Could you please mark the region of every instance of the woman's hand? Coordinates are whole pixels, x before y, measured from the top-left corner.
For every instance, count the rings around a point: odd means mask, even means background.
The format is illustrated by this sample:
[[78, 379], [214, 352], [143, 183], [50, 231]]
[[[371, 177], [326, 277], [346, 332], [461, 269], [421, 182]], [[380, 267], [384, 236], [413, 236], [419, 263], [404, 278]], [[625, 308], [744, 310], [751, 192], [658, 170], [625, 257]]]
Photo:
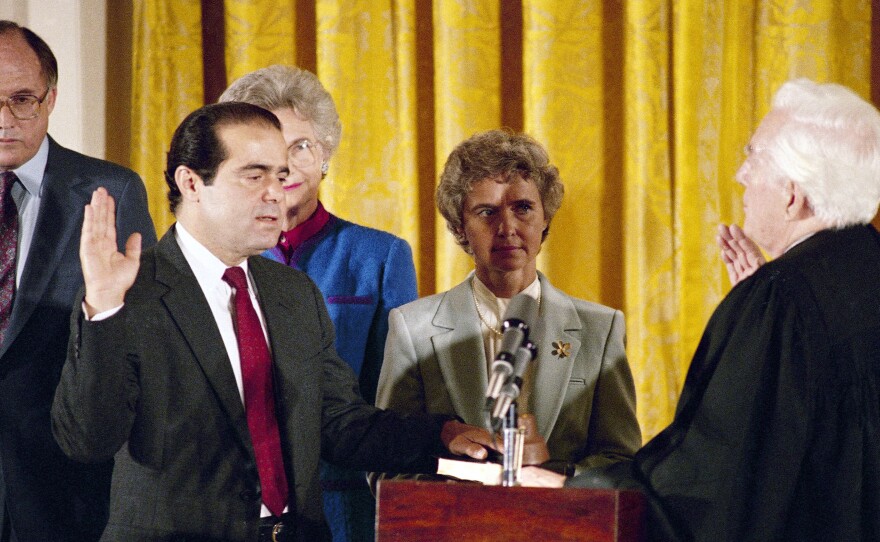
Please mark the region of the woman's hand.
[[526, 487], [545, 487], [556, 488], [563, 487], [566, 480], [565, 476], [549, 470], [534, 466], [526, 466], [521, 469], [519, 479], [520, 485]]

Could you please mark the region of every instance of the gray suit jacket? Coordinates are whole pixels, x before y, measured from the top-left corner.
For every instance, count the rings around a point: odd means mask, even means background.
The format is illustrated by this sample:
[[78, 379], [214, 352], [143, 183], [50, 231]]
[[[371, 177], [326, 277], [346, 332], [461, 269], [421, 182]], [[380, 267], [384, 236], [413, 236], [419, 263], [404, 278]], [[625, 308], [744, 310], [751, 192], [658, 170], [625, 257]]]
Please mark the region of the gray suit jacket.
[[[244, 409], [225, 348], [207, 302], [170, 229], [154, 249], [144, 252], [138, 276], [119, 313], [101, 322], [82, 321], [81, 314], [73, 315], [69, 356], [53, 403], [53, 428], [61, 448], [74, 459], [99, 462], [115, 455], [109, 524], [101, 540], [115, 541], [204, 540], [255, 540], [260, 514], [260, 484]], [[439, 432], [445, 418], [424, 416], [407, 419], [374, 408], [359, 397], [355, 373], [335, 354], [333, 328], [319, 290], [305, 274], [260, 257], [251, 257], [248, 266], [257, 288], [274, 358], [275, 397], [297, 541], [327, 540], [330, 534], [323, 517], [318, 472], [319, 455], [330, 462], [363, 470], [380, 468], [424, 472], [437, 468], [431, 456], [440, 446]]]
[[2, 476], [0, 483], [0, 511], [4, 500], [17, 540], [89, 541], [98, 539], [106, 521], [112, 463], [84, 465], [68, 460], [52, 438], [49, 413], [54, 393], [66, 355], [71, 308], [83, 283], [78, 252], [83, 210], [96, 187], [104, 186], [117, 202], [117, 225], [120, 248], [132, 232], [141, 232], [145, 248], [156, 243], [155, 231], [148, 212], [145, 187], [140, 178], [131, 170], [63, 148], [50, 138], [47, 164], [41, 188], [41, 202], [31, 247], [21, 276], [5, 338], [0, 347], [0, 460]]
[[[575, 465], [579, 470], [632, 457], [641, 444], [640, 430], [635, 415], [635, 390], [624, 349], [624, 319], [620, 311], [570, 297], [552, 286], [545, 276], [539, 273], [542, 291], [539, 322], [529, 337], [538, 346], [532, 401], [538, 429], [547, 442], [552, 462]], [[479, 320], [474, 303], [470, 278], [449, 291], [418, 300], [391, 311], [385, 355], [377, 396], [377, 406], [407, 412], [423, 412], [456, 415], [471, 425], [486, 426], [483, 410], [488, 374]]]

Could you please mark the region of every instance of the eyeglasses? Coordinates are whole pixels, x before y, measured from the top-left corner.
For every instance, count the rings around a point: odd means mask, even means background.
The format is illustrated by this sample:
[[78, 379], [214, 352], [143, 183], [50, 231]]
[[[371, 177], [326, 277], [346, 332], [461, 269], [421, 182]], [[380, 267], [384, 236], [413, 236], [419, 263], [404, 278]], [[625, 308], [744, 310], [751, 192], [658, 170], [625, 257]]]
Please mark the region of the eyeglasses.
[[33, 119], [39, 116], [39, 107], [46, 100], [51, 87], [46, 90], [42, 97], [26, 94], [14, 95], [5, 99], [0, 99], [0, 112], [4, 106], [8, 107], [14, 118], [21, 120], [28, 120]]
[[288, 149], [288, 157], [291, 164], [296, 167], [303, 168], [311, 166], [315, 164], [317, 160], [317, 152], [319, 148], [318, 144], [308, 139], [303, 139], [291, 145]]

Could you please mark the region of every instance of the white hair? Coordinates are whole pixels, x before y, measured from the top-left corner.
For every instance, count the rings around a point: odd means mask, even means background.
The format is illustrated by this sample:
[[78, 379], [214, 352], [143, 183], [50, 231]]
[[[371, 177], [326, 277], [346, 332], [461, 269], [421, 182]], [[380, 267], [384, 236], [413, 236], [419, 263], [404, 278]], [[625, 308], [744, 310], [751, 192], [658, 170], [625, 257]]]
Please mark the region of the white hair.
[[327, 157], [332, 156], [339, 144], [342, 128], [338, 113], [333, 99], [314, 74], [301, 68], [283, 65], [273, 65], [246, 74], [232, 83], [219, 98], [218, 102], [237, 101], [250, 103], [272, 111], [285, 108], [289, 108], [311, 123], [319, 143], [321, 143]]
[[784, 124], [767, 146], [775, 166], [781, 177], [795, 182], [804, 192], [816, 216], [837, 228], [870, 222], [876, 214], [880, 198], [880, 112], [848, 88], [835, 84], [818, 84], [807, 79], [798, 79], [785, 83], [773, 97], [772, 110], [784, 114]]

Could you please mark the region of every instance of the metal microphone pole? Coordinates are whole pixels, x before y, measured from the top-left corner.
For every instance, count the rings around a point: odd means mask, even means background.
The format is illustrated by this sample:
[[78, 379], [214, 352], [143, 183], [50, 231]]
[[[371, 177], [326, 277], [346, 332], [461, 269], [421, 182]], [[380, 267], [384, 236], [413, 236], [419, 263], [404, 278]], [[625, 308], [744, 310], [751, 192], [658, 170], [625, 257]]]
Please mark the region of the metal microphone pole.
[[503, 419], [503, 426], [502, 486], [518, 486], [523, 454], [524, 440], [524, 430], [518, 426], [517, 402], [513, 401], [510, 405]]

